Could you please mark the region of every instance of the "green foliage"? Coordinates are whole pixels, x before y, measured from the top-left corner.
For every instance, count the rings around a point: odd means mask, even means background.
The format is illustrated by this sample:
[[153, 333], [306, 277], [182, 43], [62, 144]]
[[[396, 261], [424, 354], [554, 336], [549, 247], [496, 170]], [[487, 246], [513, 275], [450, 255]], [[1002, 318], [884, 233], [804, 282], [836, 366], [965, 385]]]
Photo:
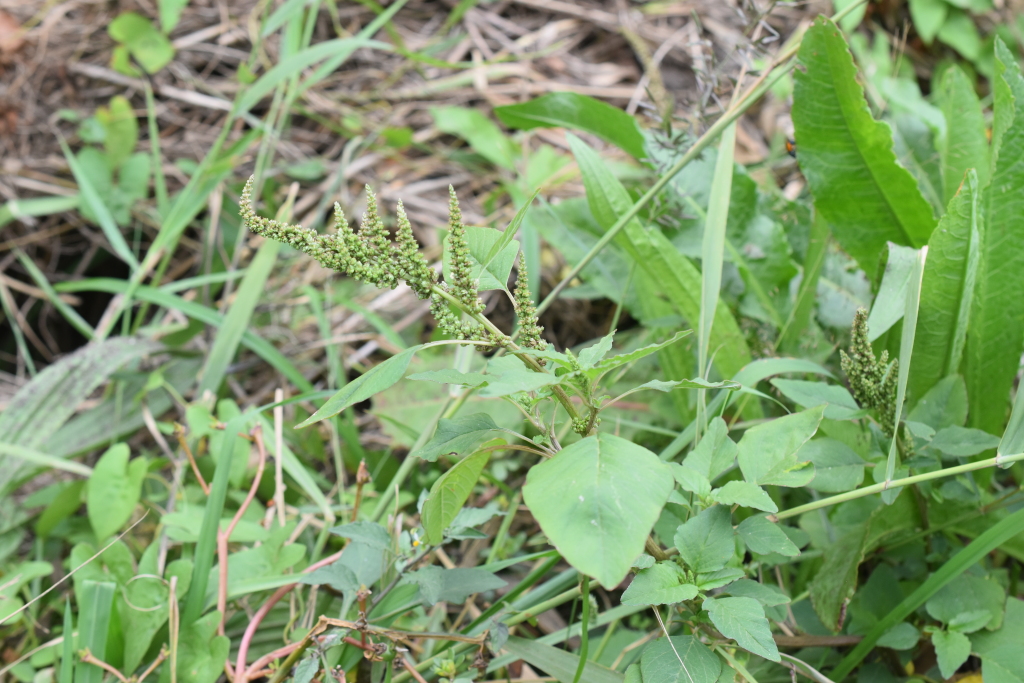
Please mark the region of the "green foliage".
[[[119, 43], [112, 54], [112, 67], [129, 76], [141, 75], [130, 62], [129, 56], [137, 62], [147, 74], [153, 74], [165, 67], [174, 57], [175, 51], [165, 33], [156, 28], [148, 19], [134, 12], [124, 12], [114, 19], [108, 27], [109, 36]], [[174, 24], [174, 10], [169, 6], [165, 12], [164, 5], [171, 4], [165, 1], [161, 6], [161, 21], [164, 25], [164, 30], [169, 32], [168, 24]], [[178, 5], [183, 5], [179, 0]]]

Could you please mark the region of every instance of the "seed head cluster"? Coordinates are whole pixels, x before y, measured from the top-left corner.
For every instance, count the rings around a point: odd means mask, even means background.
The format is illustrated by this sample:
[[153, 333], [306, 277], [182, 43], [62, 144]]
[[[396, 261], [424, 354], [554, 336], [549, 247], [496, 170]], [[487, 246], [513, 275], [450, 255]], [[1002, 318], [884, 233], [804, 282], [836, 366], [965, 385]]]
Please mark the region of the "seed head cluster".
[[[430, 299], [430, 309], [442, 332], [462, 340], [487, 342], [494, 346], [512, 346], [511, 338], [488, 329], [477, 319], [484, 309], [472, 271], [474, 265], [455, 190], [450, 187], [448, 250], [450, 282], [440, 280], [438, 272], [429, 265], [421, 252], [403, 205], [399, 201], [394, 243], [380, 215], [376, 197], [367, 185], [367, 205], [359, 232], [352, 229], [338, 203], [334, 204], [334, 233], [319, 234], [316, 230], [258, 216], [252, 206], [253, 179], [249, 178], [240, 198], [240, 213], [246, 226], [254, 233], [289, 245], [311, 256], [327, 268], [380, 288], [394, 288], [404, 280], [420, 299]], [[545, 348], [527, 283], [525, 265], [521, 263], [515, 291], [515, 301], [521, 327], [522, 345], [533, 348]], [[464, 316], [451, 309], [452, 302], [469, 316]]]
[[880, 358], [876, 359], [868, 338], [867, 309], [859, 308], [855, 315], [851, 331], [851, 343], [849, 354], [841, 350], [841, 366], [848, 379], [854, 397], [860, 405], [876, 411], [880, 425], [889, 436], [893, 436], [898, 372], [898, 359], [888, 362], [888, 351], [883, 351]]

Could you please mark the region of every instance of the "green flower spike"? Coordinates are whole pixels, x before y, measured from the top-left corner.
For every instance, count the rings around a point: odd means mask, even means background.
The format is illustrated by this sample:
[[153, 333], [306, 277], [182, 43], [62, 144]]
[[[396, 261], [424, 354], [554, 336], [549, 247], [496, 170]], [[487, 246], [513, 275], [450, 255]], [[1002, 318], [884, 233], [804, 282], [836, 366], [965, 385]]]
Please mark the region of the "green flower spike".
[[527, 268], [524, 258], [520, 256], [518, 264], [518, 271], [514, 295], [515, 306], [520, 328], [520, 344], [527, 348], [546, 349], [546, 343], [541, 337], [544, 328], [538, 325], [538, 318], [529, 288]]
[[868, 339], [867, 310], [861, 307], [856, 313], [852, 326], [851, 345], [848, 354], [841, 350], [841, 366], [849, 381], [853, 396], [861, 406], [875, 410], [883, 430], [891, 437], [894, 432], [895, 427], [894, 420], [898, 372], [898, 360], [888, 361], [888, 352], [884, 350], [877, 360]]

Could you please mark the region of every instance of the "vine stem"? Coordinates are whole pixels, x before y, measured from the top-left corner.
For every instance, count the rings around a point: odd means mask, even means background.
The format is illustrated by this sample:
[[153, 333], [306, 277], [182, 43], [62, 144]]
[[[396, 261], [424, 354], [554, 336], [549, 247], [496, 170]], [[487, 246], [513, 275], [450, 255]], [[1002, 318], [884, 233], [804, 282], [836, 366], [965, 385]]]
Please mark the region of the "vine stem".
[[947, 477], [995, 466], [999, 466], [1024, 460], [1024, 453], [1009, 456], [1001, 455], [984, 460], [903, 478], [883, 482], [826, 498], [780, 512], [769, 516], [774, 522], [800, 515], [804, 513], [882, 492], [891, 489]]

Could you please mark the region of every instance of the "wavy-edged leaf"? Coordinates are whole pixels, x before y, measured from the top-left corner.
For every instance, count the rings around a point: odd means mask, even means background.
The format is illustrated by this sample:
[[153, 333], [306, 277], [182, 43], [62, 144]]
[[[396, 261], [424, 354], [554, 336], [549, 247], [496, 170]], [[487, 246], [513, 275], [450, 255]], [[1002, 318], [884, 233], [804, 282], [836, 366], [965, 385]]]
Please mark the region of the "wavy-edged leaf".
[[987, 185], [990, 166], [989, 146], [986, 134], [986, 124], [980, 103], [970, 79], [958, 65], [953, 65], [943, 73], [937, 99], [946, 121], [945, 137], [937, 141], [941, 159], [944, 195], [943, 202], [947, 205], [957, 193], [968, 169], [975, 169], [977, 176], [977, 186], [983, 188]]
[[836, 239], [867, 273], [872, 274], [877, 270], [879, 255], [888, 241], [907, 246], [920, 247], [926, 243], [935, 225], [932, 209], [921, 193], [912, 175], [898, 163], [893, 148], [892, 134], [887, 124], [875, 120], [870, 113], [848, 46], [839, 29], [832, 21], [821, 17], [804, 34], [798, 56], [792, 114], [801, 168], [815, 199], [815, 204], [832, 226]]
[[613, 588], [627, 575], [633, 559], [638, 556], [674, 485], [671, 468], [646, 449], [620, 437], [604, 433], [583, 439], [565, 448], [554, 457], [530, 468], [523, 491], [524, 500], [550, 541], [575, 568], [594, 577], [606, 588]]
[[980, 214], [979, 183], [976, 171], [969, 170], [959, 192], [950, 201], [947, 211], [929, 241], [929, 251], [922, 280], [917, 329], [914, 344], [914, 370], [909, 379], [908, 393], [913, 401], [924, 396], [943, 378], [958, 372], [963, 354], [980, 256], [982, 218]]
[[729, 598], [707, 598], [703, 604], [703, 609], [708, 612], [713, 623], [723, 635], [733, 639], [743, 648], [753, 653], [775, 662], [781, 660], [762, 606], [756, 599], [744, 597], [731, 597]]

